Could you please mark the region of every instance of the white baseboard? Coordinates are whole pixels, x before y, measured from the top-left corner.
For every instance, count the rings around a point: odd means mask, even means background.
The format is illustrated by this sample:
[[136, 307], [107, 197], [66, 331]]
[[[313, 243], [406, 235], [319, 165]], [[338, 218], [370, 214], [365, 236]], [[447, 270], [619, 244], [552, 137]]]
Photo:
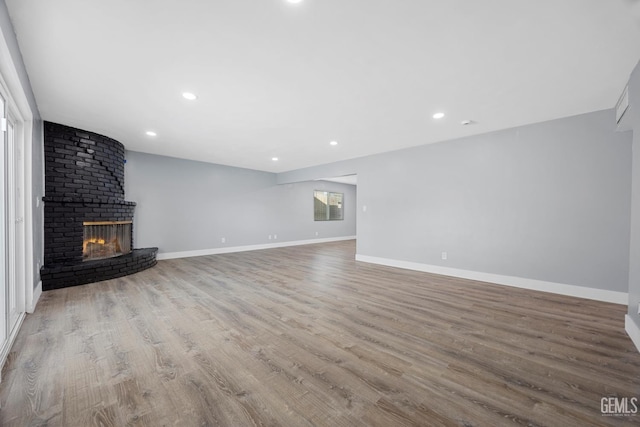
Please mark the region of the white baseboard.
[[230, 253], [267, 249], [296, 246], [332, 242], [350, 240], [356, 239], [356, 236], [342, 236], [344, 237], [322, 238], [307, 240], [290, 241], [284, 242], [264, 244], [231, 247], [217, 248], [189, 251], [162, 253], [158, 253], [157, 260], [166, 260], [171, 259], [192, 257]]
[[362, 255], [356, 254], [356, 260], [358, 261], [394, 267], [430, 273], [492, 283], [502, 285], [571, 296], [595, 300], [626, 305], [628, 304], [628, 293], [550, 282], [511, 276], [500, 275], [418, 263]]
[[639, 352], [640, 350], [640, 329], [637, 324], [633, 321], [631, 317], [627, 314], [625, 317], [625, 330], [629, 336], [636, 347]]
[[27, 313], [33, 313], [35, 310], [37, 304], [41, 295], [42, 295], [42, 281], [39, 281], [37, 285], [34, 289], [33, 291], [33, 295], [31, 303], [31, 305], [27, 307], [26, 308]]

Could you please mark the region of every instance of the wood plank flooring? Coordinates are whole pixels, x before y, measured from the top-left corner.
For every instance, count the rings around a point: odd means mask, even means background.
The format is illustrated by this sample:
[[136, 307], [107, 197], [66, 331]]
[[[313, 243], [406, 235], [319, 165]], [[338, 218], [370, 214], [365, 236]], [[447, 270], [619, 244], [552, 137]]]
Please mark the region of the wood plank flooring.
[[5, 367], [0, 388], [0, 425], [7, 426], [500, 426], [598, 426], [640, 424], [640, 416], [602, 417], [600, 403], [604, 396], [640, 397], [640, 355], [624, 332], [625, 307], [616, 305], [354, 262], [355, 243], [351, 241], [175, 260], [160, 261], [155, 268], [124, 278], [44, 293], [35, 313], [27, 317]]

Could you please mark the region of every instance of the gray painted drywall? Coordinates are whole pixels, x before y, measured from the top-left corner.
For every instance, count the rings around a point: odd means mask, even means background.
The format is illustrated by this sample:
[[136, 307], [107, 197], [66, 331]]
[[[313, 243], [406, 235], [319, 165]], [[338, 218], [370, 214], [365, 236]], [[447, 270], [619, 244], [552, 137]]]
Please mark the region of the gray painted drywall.
[[34, 282], [33, 287], [35, 288], [40, 280], [37, 265], [43, 258], [44, 248], [43, 225], [43, 204], [35, 201], [44, 195], [44, 152], [42, 122], [19, 46], [5, 1], [1, 0], [0, 5], [0, 28], [7, 44], [20, 81], [33, 115], [32, 132], [32, 192], [33, 198], [31, 202], [33, 225], [33, 256], [32, 265]]
[[[631, 159], [631, 133], [615, 133], [614, 110], [606, 110], [497, 132], [371, 156], [344, 162], [280, 174], [280, 183], [344, 173], [358, 173], [358, 254], [369, 256], [623, 292], [627, 292], [629, 257]], [[448, 252], [448, 260], [441, 260], [441, 252]]]
[[640, 328], [640, 317], [637, 310], [640, 303], [640, 61], [632, 73], [628, 84], [629, 92], [629, 108], [623, 118], [625, 125], [633, 129], [633, 164], [632, 187], [631, 233], [630, 252], [629, 283], [629, 302], [628, 315], [635, 323], [638, 328]]
[[277, 174], [277, 180], [278, 184], [283, 184], [307, 181], [318, 179], [324, 177], [338, 177], [357, 174], [357, 171], [366, 165], [368, 159], [376, 156], [367, 156], [364, 157], [341, 161], [328, 164], [285, 172]]
[[[159, 254], [167, 253], [264, 244], [324, 238], [354, 236], [356, 232], [355, 216], [356, 186], [322, 181], [277, 185], [276, 174], [129, 151], [126, 155], [125, 176], [125, 199], [137, 202], [134, 224], [134, 242], [136, 247], [159, 247]], [[341, 221], [314, 222], [313, 217], [313, 189], [320, 189], [345, 193], [345, 219]], [[277, 240], [268, 240], [269, 235], [277, 235]], [[220, 242], [224, 236], [226, 243]]]

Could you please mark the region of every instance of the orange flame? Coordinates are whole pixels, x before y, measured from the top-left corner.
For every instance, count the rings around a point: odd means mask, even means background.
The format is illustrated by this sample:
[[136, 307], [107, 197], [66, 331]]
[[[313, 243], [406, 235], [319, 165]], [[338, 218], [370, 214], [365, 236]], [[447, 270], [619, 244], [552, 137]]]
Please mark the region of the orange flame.
[[83, 252], [86, 252], [86, 248], [88, 243], [97, 243], [103, 245], [107, 242], [103, 239], [99, 238], [93, 238], [91, 239], [85, 240], [83, 244]]

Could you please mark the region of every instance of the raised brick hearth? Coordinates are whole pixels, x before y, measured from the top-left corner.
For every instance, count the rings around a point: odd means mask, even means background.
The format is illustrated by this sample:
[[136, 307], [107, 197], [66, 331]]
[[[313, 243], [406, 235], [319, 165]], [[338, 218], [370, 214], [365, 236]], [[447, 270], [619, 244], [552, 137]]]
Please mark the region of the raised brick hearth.
[[97, 134], [45, 121], [45, 190], [44, 205], [45, 258], [41, 273], [43, 290], [47, 290], [89, 283], [123, 276], [143, 270], [156, 264], [157, 248], [135, 249], [128, 254], [106, 259], [83, 261], [83, 223], [101, 221], [133, 221], [135, 202], [124, 201], [124, 146], [116, 140]]

